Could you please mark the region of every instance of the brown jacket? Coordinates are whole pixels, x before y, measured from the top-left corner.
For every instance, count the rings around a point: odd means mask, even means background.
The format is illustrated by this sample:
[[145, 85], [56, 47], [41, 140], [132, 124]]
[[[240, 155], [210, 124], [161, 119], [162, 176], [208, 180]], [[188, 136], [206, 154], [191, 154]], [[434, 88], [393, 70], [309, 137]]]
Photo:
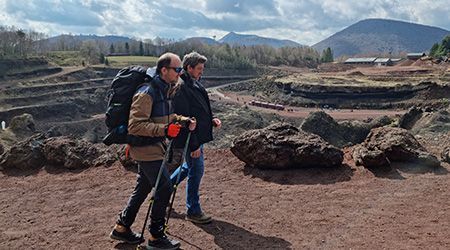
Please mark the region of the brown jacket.
[[[166, 129], [169, 123], [178, 121], [181, 122], [187, 120], [187, 117], [177, 115], [173, 113], [173, 108], [169, 97], [173, 95], [174, 90], [169, 88], [169, 84], [166, 83], [157, 75], [151, 84], [140, 87], [133, 97], [129, 118], [128, 129], [128, 134], [137, 136], [158, 137], [162, 137], [166, 136]], [[137, 161], [154, 161], [164, 159], [165, 149], [167, 143], [165, 139], [163, 142], [158, 142], [151, 145], [143, 146], [130, 146], [130, 156]]]

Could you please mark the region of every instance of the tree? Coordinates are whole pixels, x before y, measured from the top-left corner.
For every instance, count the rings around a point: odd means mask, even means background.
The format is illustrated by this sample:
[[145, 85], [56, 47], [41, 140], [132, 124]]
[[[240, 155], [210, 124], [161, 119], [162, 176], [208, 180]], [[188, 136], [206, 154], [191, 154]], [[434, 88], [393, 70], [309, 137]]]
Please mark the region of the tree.
[[125, 45], [125, 52], [128, 54], [130, 54], [130, 47], [128, 42], [126, 42]]
[[143, 43], [144, 42], [140, 41], [139, 46], [139, 55], [142, 56], [144, 55], [144, 48]]
[[327, 47], [329, 48], [323, 50], [321, 60], [321, 62], [325, 63], [328, 62], [333, 62], [334, 60], [332, 51], [330, 47]]
[[25, 31], [21, 29], [17, 29], [13, 27], [8, 27], [0, 26], [0, 58], [25, 58], [31, 55], [35, 55], [43, 52], [45, 49], [41, 40], [44, 39], [44, 34], [32, 31]]
[[95, 41], [91, 40], [86, 40], [88, 41], [83, 41], [82, 46], [81, 44], [80, 52], [83, 57], [87, 59], [89, 63], [94, 64], [99, 63], [100, 53], [99, 49]]
[[432, 57], [436, 57], [436, 55], [440, 49], [440, 45], [437, 43], [435, 43], [430, 50], [430, 56]]
[[115, 52], [114, 44], [112, 42], [109, 49], [109, 53], [112, 54], [116, 53]]
[[430, 50], [430, 56], [437, 58], [443, 56], [448, 56], [450, 53], [450, 35], [447, 35], [442, 41], [440, 44], [435, 43]]
[[99, 61], [101, 64], [105, 63], [105, 59], [106, 61], [105, 56], [103, 53], [100, 53], [99, 57]]
[[441, 44], [441, 49], [443, 53], [443, 55], [448, 55], [450, 52], [450, 35], [447, 35], [443, 40]]

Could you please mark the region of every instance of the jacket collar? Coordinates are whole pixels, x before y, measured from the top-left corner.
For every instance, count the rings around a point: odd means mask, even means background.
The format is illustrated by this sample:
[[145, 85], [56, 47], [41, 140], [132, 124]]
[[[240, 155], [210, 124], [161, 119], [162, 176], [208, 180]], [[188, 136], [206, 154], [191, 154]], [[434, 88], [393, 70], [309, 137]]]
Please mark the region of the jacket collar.
[[199, 82], [199, 81], [193, 78], [186, 72], [184, 72], [180, 77], [185, 83], [186, 84], [190, 87], [197, 88], [201, 88], [199, 87], [203, 85]]
[[168, 94], [167, 93], [170, 87], [170, 84], [166, 83], [160, 76], [161, 75], [157, 75], [154, 77], [154, 81], [153, 81], [156, 87], [161, 90], [164, 94]]
[[190, 85], [194, 85], [193, 84], [194, 79], [190, 76], [188, 72], [185, 72], [180, 76], [184, 82]]

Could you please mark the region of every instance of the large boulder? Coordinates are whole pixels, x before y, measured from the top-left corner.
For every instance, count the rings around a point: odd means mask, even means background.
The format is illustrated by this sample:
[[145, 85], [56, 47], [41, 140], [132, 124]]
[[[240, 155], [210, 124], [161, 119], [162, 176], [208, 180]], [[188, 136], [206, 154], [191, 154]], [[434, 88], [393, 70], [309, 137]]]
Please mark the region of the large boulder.
[[287, 123], [277, 123], [266, 128], [247, 131], [234, 139], [231, 149], [232, 153], [249, 166], [267, 169], [280, 169], [310, 167], [331, 167], [340, 166], [343, 160], [343, 152], [339, 149], [331, 145], [318, 136], [301, 131], [297, 128]]
[[19, 137], [27, 137], [35, 133], [36, 130], [34, 120], [32, 115], [30, 114], [25, 113], [25, 114], [20, 115], [12, 118], [9, 127], [7, 128], [11, 130]]
[[442, 109], [434, 111], [427, 112], [423, 112], [420, 118], [414, 124], [411, 128], [411, 132], [414, 134], [422, 134], [430, 132], [431, 133], [448, 133], [450, 130], [450, 108], [446, 109]]
[[[122, 145], [107, 146], [102, 144], [94, 144], [84, 140], [75, 139], [63, 136], [49, 138], [46, 134], [39, 133], [34, 135], [23, 141], [17, 143], [10, 148], [5, 150], [6, 152], [1, 156], [0, 163], [0, 169], [5, 170], [15, 168], [24, 170], [31, 169], [38, 169], [45, 165], [51, 165], [62, 168], [69, 169], [79, 169], [98, 166], [110, 166], [114, 163], [119, 160], [124, 164], [122, 159], [120, 159], [124, 146]], [[129, 165], [135, 166], [136, 162], [131, 162], [131, 160], [127, 160]]]
[[358, 145], [354, 147], [353, 152], [353, 157], [356, 165], [362, 165], [371, 168], [383, 168], [388, 167], [390, 166], [390, 162], [388, 158], [386, 156], [384, 152], [376, 148], [373, 148], [369, 149], [364, 146], [360, 145]]
[[0, 166], [4, 169], [12, 169], [16, 168], [22, 170], [37, 169], [41, 167], [45, 164], [46, 160], [45, 156], [43, 153], [43, 143], [46, 138], [44, 134], [37, 134], [27, 139], [19, 142], [14, 145], [2, 155]]
[[415, 124], [422, 116], [423, 112], [421, 108], [416, 107], [412, 107], [402, 116], [399, 122], [399, 127], [407, 129], [411, 129]]
[[408, 130], [400, 128], [388, 127], [373, 128], [364, 142], [360, 145], [354, 148], [353, 153], [353, 157], [357, 164], [364, 165], [365, 167], [374, 168], [388, 165], [389, 162], [411, 162], [426, 167], [436, 167], [440, 166], [439, 160], [434, 156], [426, 151], [426, 150], [414, 137]]
[[93, 144], [85, 140], [75, 140], [64, 136], [62, 137], [55, 137], [47, 139], [44, 143], [43, 151], [48, 163], [55, 166], [60, 166], [69, 169], [78, 169], [105, 164], [106, 165], [110, 165], [117, 160], [117, 156], [113, 153], [109, 152], [101, 146]]
[[311, 112], [301, 125], [301, 130], [318, 135], [331, 144], [337, 147], [342, 147], [362, 143], [370, 131], [371, 128], [383, 126], [392, 123], [392, 119], [386, 116], [375, 119], [370, 122], [352, 121], [347, 121], [337, 122], [328, 114], [322, 111], [317, 111], [315, 112]]

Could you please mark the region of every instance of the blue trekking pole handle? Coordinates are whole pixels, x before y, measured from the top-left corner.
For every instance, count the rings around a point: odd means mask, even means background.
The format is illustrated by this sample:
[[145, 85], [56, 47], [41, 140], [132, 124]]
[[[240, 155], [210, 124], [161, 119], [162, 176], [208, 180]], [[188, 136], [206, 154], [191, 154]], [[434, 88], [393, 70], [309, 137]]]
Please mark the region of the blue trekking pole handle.
[[[185, 144], [183, 151], [182, 159], [183, 159], [181, 163], [182, 164], [183, 164], [186, 158], [186, 156], [190, 140], [191, 135], [191, 131], [189, 131]], [[178, 185], [179, 182], [181, 177], [181, 171], [179, 171], [178, 175], [177, 173], [176, 185]]]

